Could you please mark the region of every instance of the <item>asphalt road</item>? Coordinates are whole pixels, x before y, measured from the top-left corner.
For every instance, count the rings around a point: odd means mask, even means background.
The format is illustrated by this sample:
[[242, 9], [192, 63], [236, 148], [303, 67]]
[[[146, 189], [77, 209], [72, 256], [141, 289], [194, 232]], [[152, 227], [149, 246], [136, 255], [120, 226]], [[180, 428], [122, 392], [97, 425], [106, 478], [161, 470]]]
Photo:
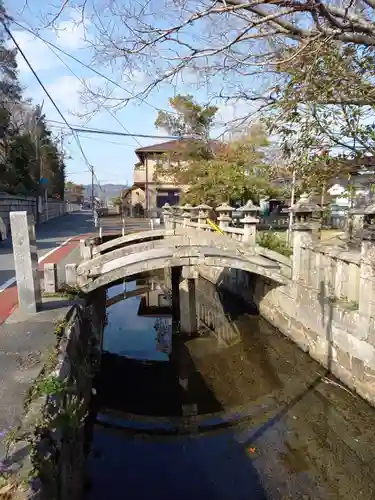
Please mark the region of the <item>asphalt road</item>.
[[[92, 232], [94, 228], [91, 211], [79, 211], [51, 220], [37, 227], [36, 233], [37, 237], [38, 258], [42, 257], [52, 250], [56, 249], [68, 239], [75, 236]], [[0, 292], [6, 282], [15, 277], [12, 243], [11, 236], [6, 240], [0, 242]]]

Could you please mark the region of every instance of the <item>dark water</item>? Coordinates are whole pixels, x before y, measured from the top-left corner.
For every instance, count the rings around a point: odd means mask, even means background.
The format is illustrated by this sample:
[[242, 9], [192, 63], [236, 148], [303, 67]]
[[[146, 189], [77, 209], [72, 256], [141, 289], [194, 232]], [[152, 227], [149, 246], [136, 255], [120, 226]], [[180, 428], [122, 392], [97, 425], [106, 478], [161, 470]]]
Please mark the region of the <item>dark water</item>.
[[[172, 336], [169, 300], [155, 282], [146, 293], [148, 283], [138, 281], [112, 287], [108, 292], [108, 325], [105, 332], [101, 370], [96, 385], [97, 394], [91, 417], [92, 423], [91, 449], [88, 460], [88, 472], [91, 485], [86, 499], [179, 499], [257, 500], [262, 499], [375, 499], [375, 411], [362, 400], [343, 388], [316, 363], [281, 334], [253, 313], [250, 307], [229, 296], [218, 294], [212, 285], [202, 280], [199, 284], [198, 299], [201, 337], [188, 339]], [[144, 294], [124, 299], [124, 294], [135, 294], [137, 289]]]

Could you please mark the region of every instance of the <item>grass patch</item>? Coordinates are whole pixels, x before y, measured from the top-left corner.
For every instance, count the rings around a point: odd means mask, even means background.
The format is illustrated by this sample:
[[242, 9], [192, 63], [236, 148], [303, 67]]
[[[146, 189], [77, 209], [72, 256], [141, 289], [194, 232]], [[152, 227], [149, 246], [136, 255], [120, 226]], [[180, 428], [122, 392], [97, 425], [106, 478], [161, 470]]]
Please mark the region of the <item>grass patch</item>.
[[281, 233], [283, 236], [281, 237], [280, 233], [270, 230], [268, 231], [262, 231], [257, 234], [257, 244], [263, 247], [274, 251], [289, 258], [292, 254], [292, 248], [287, 245], [286, 237], [286, 233]]

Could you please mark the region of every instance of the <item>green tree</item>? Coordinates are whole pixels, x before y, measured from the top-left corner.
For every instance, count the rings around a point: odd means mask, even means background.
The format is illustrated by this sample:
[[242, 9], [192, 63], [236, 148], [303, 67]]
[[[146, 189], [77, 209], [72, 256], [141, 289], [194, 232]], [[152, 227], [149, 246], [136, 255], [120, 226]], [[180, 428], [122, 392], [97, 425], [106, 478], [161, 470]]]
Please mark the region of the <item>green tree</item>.
[[159, 111], [158, 116], [155, 122], [156, 127], [166, 130], [169, 134], [179, 136], [187, 136], [204, 141], [208, 141], [209, 137], [209, 133], [218, 109], [216, 106], [202, 106], [195, 102], [193, 96], [189, 95], [178, 95], [169, 99], [169, 103], [173, 110], [173, 112]]
[[84, 198], [84, 193], [85, 187], [81, 184], [76, 184], [71, 181], [67, 181], [65, 185], [65, 199], [71, 202], [76, 203], [82, 203]]
[[338, 43], [325, 44], [320, 41], [309, 44], [310, 51], [302, 51], [296, 56], [293, 49], [287, 49], [282, 54], [285, 61], [276, 68], [285, 76], [285, 84], [277, 88], [277, 98], [273, 106], [273, 113], [265, 119], [271, 132], [277, 134], [285, 157], [289, 159], [289, 176], [295, 168], [297, 180], [304, 189], [321, 195], [323, 203], [328, 185], [334, 178], [347, 176], [350, 172], [350, 164], [346, 160], [375, 155], [375, 127], [374, 120], [375, 92], [373, 82], [375, 62], [373, 50], [365, 49], [360, 51], [352, 44], [343, 45]]
[[277, 194], [277, 190], [271, 186], [268, 165], [264, 162], [265, 150], [269, 143], [263, 129], [258, 125], [253, 125], [246, 134], [234, 141], [223, 143], [218, 142], [211, 144], [211, 153], [208, 157], [196, 155], [196, 148], [192, 154], [184, 149], [170, 155], [169, 161], [159, 165], [157, 169], [157, 178], [161, 179], [167, 176], [179, 185], [188, 187], [182, 200], [194, 204], [205, 202], [215, 206], [221, 203], [239, 200], [246, 201], [250, 199], [258, 204], [260, 197]]

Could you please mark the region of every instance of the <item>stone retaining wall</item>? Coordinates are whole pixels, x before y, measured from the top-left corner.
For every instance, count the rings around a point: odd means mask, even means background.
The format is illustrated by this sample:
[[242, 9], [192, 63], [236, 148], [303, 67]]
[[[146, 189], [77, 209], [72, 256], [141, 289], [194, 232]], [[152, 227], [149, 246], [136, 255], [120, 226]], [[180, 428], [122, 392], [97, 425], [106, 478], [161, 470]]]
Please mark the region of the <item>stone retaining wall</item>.
[[326, 367], [347, 386], [354, 390], [375, 407], [375, 333], [374, 320], [356, 310], [351, 310], [347, 302], [337, 302], [325, 293], [323, 286], [318, 290], [301, 283], [292, 283], [286, 286], [278, 286], [273, 282], [260, 276], [250, 274], [239, 270], [208, 267], [201, 266], [199, 270], [200, 275], [215, 284], [254, 302], [258, 307], [260, 315], [296, 343], [313, 358]]
[[[30, 390], [25, 404], [26, 410], [21, 426], [15, 430], [9, 450], [9, 464], [3, 463], [3, 468], [9, 466], [10, 470], [15, 469], [16, 473], [8, 478], [17, 485], [17, 498], [24, 500], [78, 500], [82, 499], [85, 477], [84, 471], [86, 452], [85, 420], [92, 395], [92, 382], [100, 357], [100, 346], [105, 314], [93, 316], [94, 305], [74, 305], [65, 320], [57, 325], [56, 334], [59, 339], [57, 347], [50, 353], [49, 358]], [[104, 304], [95, 304], [95, 309], [104, 309]]]
[[[36, 201], [34, 197], [27, 197], [7, 194], [5, 193], [0, 193], [0, 241], [5, 239], [9, 236], [10, 228], [10, 222], [9, 215], [11, 211], [26, 211], [29, 215], [33, 215], [36, 219]], [[55, 200], [49, 200], [47, 204], [43, 204], [43, 210], [40, 214], [40, 222], [42, 223], [70, 212], [73, 210], [78, 209], [78, 206], [74, 206], [68, 203]]]

